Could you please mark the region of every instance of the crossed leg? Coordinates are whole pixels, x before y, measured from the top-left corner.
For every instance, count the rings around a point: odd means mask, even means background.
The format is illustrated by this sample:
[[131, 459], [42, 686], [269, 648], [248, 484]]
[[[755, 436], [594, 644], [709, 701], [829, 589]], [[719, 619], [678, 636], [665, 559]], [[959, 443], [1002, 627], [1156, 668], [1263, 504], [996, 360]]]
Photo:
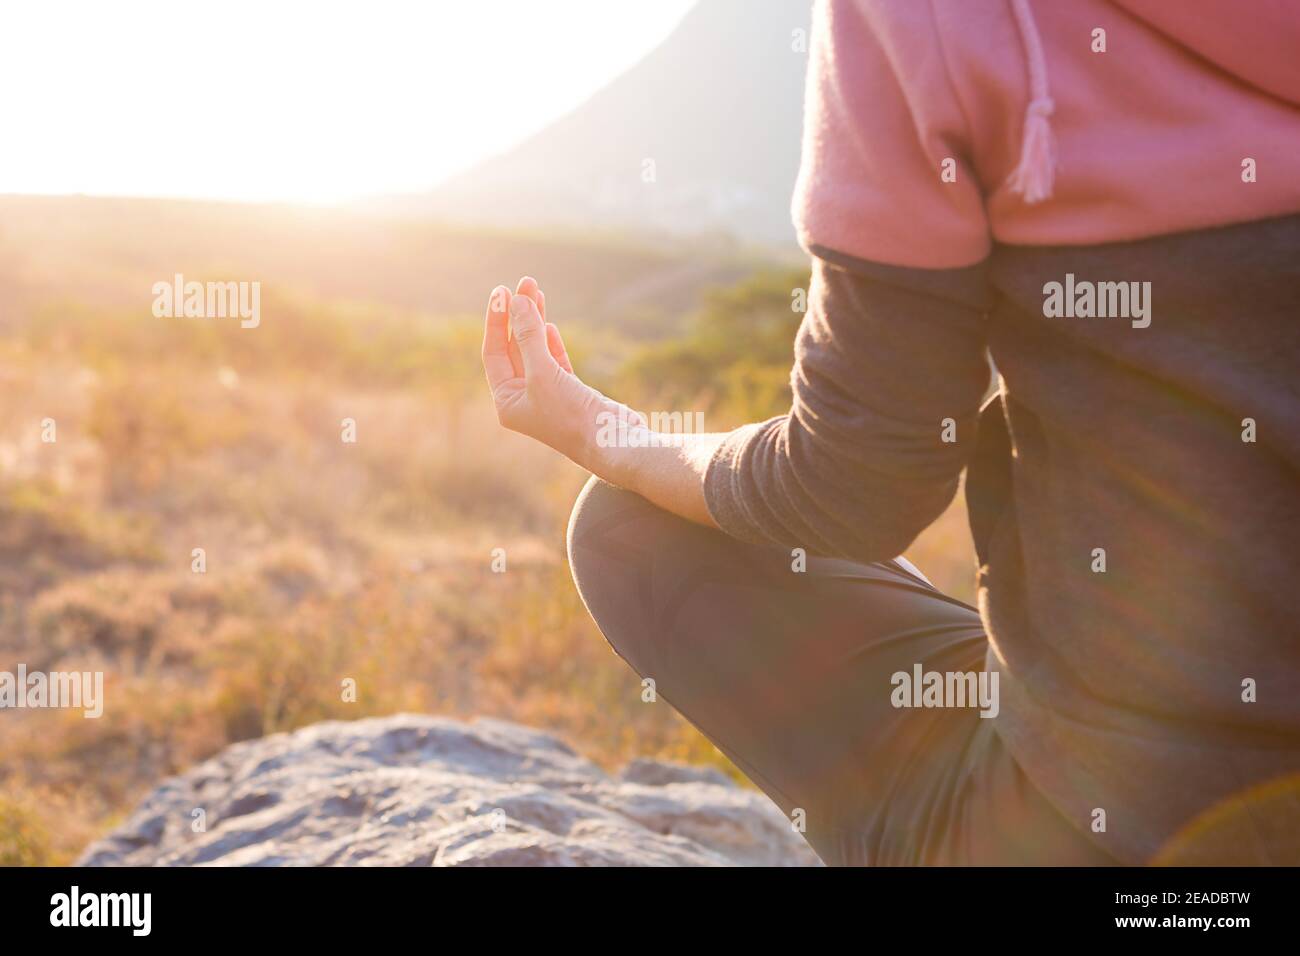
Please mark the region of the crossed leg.
[[790, 550], [743, 543], [660, 510], [639, 496], [593, 478], [580, 495], [569, 525], [569, 561], [580, 595], [610, 645], [639, 675], [654, 680], [656, 694], [700, 730], [789, 816], [801, 811], [808, 843], [830, 865], [947, 864], [1087, 864], [1112, 862], [1069, 825], [1032, 786], [995, 733], [996, 720], [981, 719], [977, 709], [898, 709], [891, 702], [891, 675], [920, 663], [926, 671], [982, 671], [988, 643], [976, 610], [939, 592], [902, 562], [868, 564], [810, 556], [802, 573], [793, 570]]

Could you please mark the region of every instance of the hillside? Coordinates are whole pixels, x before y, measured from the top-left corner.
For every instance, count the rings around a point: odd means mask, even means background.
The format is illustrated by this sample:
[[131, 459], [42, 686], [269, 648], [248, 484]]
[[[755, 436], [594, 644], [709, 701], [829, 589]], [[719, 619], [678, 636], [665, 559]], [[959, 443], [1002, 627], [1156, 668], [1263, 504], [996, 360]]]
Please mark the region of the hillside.
[[412, 208], [454, 219], [494, 223], [564, 224], [585, 227], [627, 227], [677, 234], [725, 233], [748, 240], [793, 245], [789, 205], [798, 166], [806, 52], [796, 41], [796, 31], [808, 31], [810, 0], [702, 0], [660, 46], [566, 117], [507, 152], [440, 186]]

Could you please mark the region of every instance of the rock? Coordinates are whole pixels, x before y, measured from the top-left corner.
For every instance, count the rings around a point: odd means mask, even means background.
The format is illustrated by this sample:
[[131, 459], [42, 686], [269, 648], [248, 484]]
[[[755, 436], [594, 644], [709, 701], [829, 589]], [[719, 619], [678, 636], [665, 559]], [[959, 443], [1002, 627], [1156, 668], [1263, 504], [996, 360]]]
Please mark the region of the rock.
[[185, 865], [603, 866], [820, 865], [817, 859], [777, 807], [759, 792], [736, 786], [717, 770], [637, 759], [612, 778], [555, 737], [511, 723], [482, 719], [467, 723], [415, 714], [346, 722], [324, 722], [293, 732], [240, 743], [155, 789], [122, 826], [85, 850], [79, 865]]

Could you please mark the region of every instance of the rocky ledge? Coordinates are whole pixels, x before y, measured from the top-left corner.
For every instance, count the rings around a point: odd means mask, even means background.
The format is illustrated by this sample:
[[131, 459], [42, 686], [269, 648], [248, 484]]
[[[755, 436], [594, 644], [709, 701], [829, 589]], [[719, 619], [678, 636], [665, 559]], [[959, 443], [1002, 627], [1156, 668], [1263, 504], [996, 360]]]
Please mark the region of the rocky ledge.
[[163, 865], [619, 866], [818, 865], [817, 859], [778, 808], [759, 792], [739, 787], [717, 770], [639, 759], [612, 777], [552, 735], [502, 721], [481, 719], [468, 723], [428, 716], [398, 715], [347, 722], [327, 722], [234, 745], [206, 762], [156, 787], [123, 825], [85, 850], [80, 865]]

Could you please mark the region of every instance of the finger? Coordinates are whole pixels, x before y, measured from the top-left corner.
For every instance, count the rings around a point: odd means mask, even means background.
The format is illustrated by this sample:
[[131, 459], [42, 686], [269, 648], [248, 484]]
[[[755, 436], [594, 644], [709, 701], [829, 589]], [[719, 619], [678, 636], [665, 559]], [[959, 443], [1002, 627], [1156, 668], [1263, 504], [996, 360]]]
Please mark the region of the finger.
[[[536, 279], [530, 276], [524, 276], [518, 281], [515, 294], [528, 296], [537, 304], [539, 313], [544, 317], [541, 321], [545, 322], [541, 292], [539, 284]], [[524, 364], [518, 347], [512, 336], [511, 343], [511, 356], [518, 374], [524, 376]]]
[[532, 299], [537, 306], [539, 314], [545, 322], [545, 316], [543, 298], [539, 284], [536, 279], [530, 276], [524, 276], [518, 282], [515, 295], [524, 295]]
[[504, 381], [517, 376], [510, 359], [508, 334], [509, 330], [508, 307], [510, 299], [509, 291], [503, 286], [498, 286], [491, 293], [486, 311], [482, 352], [482, 359], [489, 386], [494, 389]]
[[541, 378], [557, 364], [547, 346], [547, 332], [534, 302], [529, 296], [517, 294], [510, 300], [510, 325], [521, 354], [526, 378]]
[[554, 323], [547, 323], [546, 327], [548, 348], [551, 354], [556, 360], [560, 367], [573, 375], [574, 371], [558, 328]]
[[572, 374], [573, 368], [557, 328], [552, 324], [546, 323], [546, 315], [545, 296], [536, 280], [530, 276], [523, 276], [517, 285], [516, 294], [525, 295], [532, 299], [536, 305], [542, 320], [547, 326], [547, 340], [548, 348], [560, 367]]

